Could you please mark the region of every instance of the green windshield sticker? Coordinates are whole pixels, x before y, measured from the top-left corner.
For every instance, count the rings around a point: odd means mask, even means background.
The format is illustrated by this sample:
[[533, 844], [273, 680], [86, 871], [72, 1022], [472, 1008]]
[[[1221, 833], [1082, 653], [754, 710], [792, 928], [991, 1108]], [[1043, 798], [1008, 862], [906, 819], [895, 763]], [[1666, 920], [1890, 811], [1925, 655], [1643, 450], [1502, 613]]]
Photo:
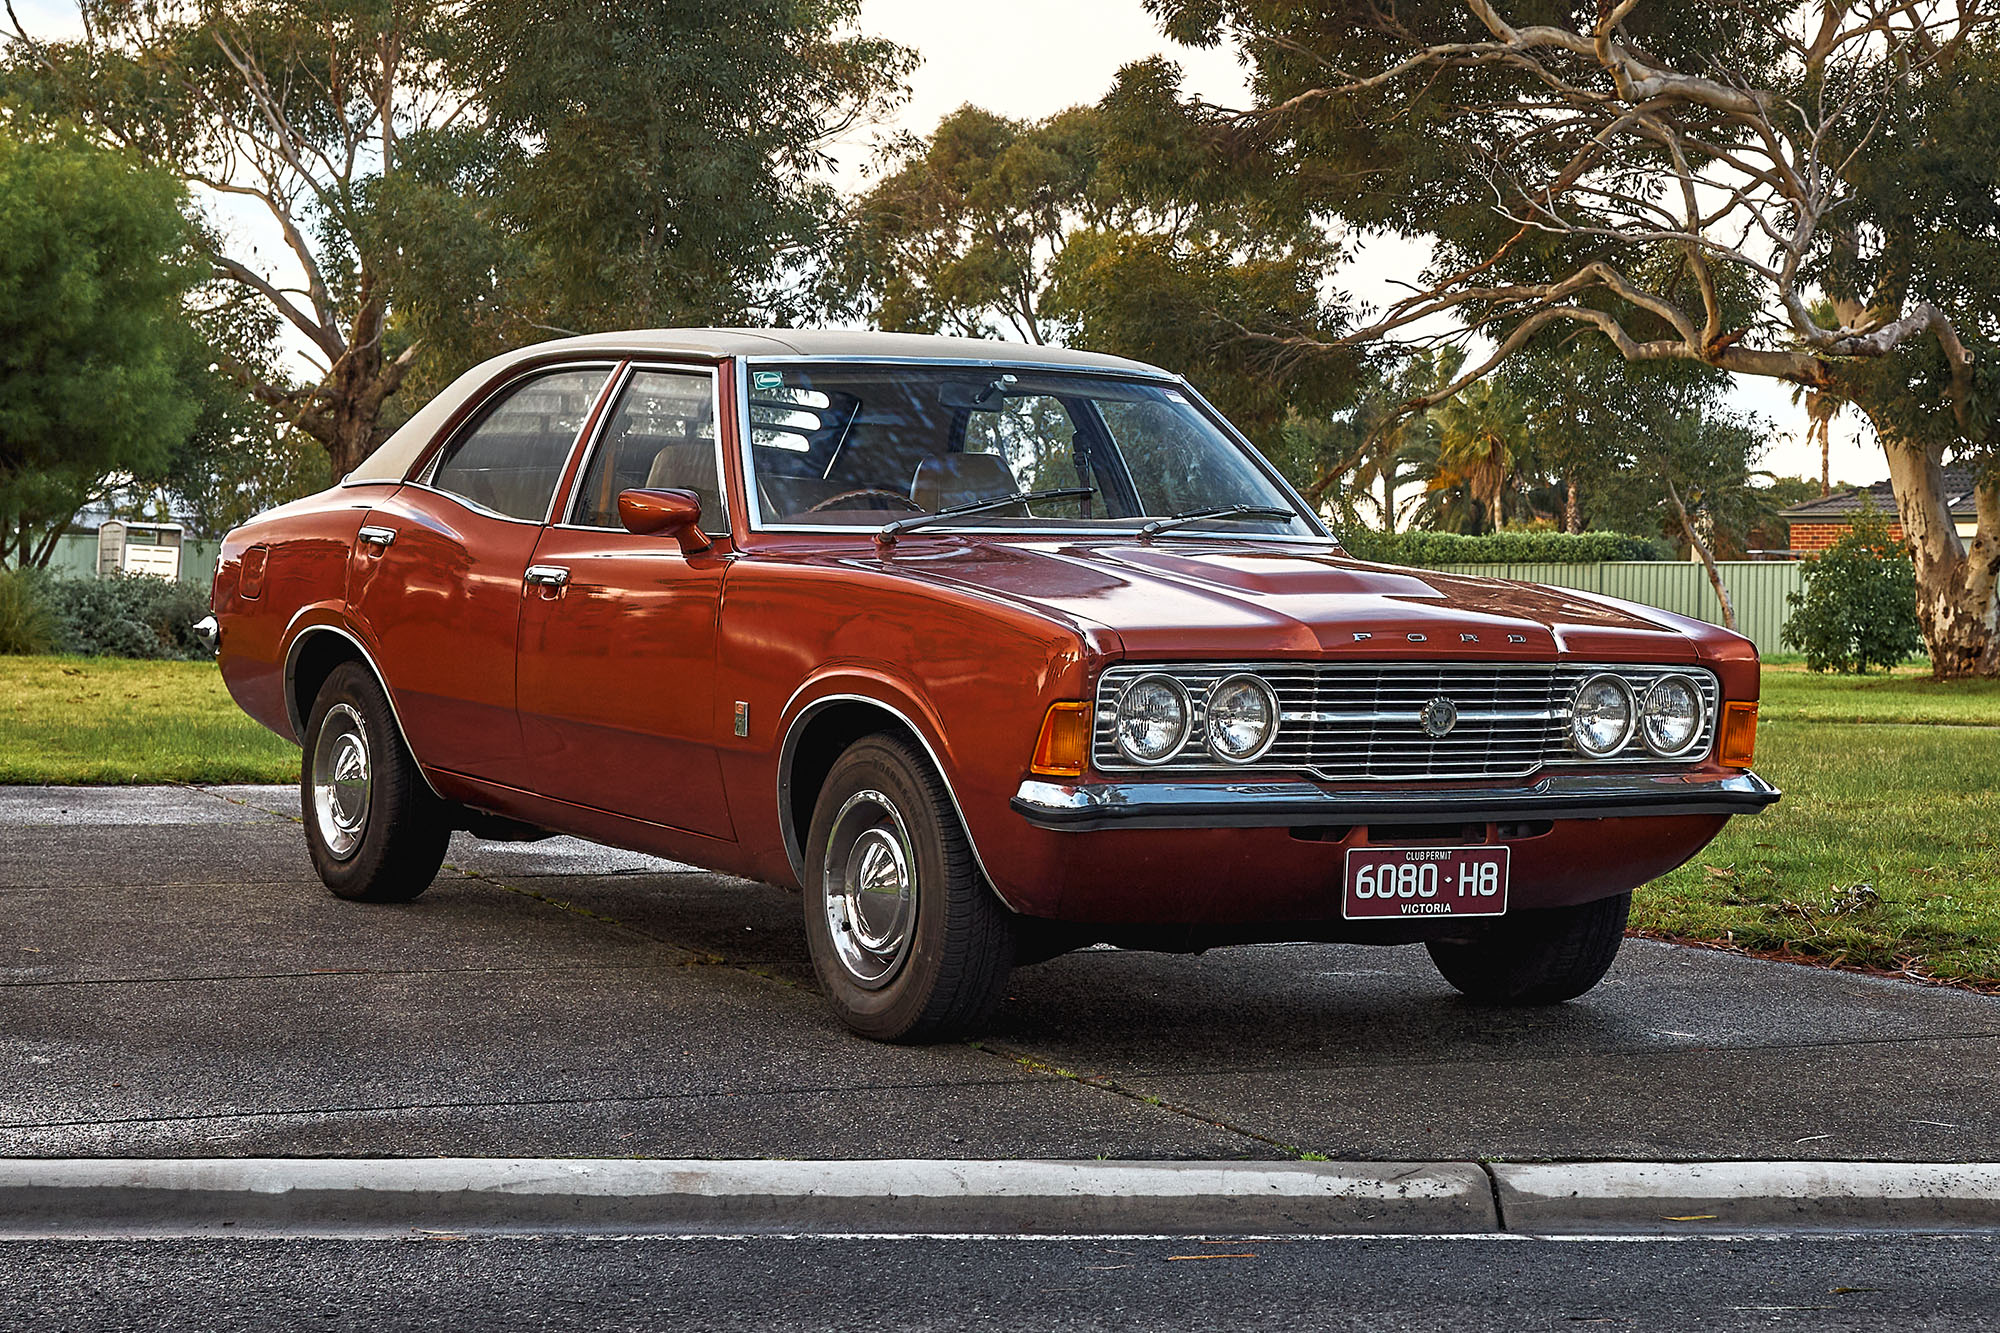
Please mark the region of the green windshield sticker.
[[753, 386], [759, 391], [773, 391], [783, 388], [783, 372], [773, 371], [758, 371], [753, 374]]

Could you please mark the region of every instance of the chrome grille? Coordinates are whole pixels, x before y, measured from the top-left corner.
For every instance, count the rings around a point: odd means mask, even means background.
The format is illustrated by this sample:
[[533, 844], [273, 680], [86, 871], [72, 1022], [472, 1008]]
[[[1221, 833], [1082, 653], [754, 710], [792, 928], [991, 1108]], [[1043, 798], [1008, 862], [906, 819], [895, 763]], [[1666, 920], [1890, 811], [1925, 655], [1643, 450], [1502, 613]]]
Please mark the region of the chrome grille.
[[[1719, 706], [1716, 679], [1704, 669], [1671, 665], [1579, 664], [1384, 663], [1380, 664], [1218, 663], [1193, 665], [1122, 665], [1108, 669], [1099, 680], [1094, 713], [1094, 765], [1105, 771], [1307, 771], [1329, 781], [1458, 780], [1525, 777], [1548, 765], [1692, 762], [1711, 749]], [[1706, 708], [1701, 737], [1681, 760], [1660, 760], [1635, 739], [1611, 759], [1586, 759], [1569, 748], [1570, 700], [1581, 681], [1606, 670], [1624, 676], [1640, 697], [1658, 676], [1684, 674], [1699, 685]], [[1118, 752], [1113, 735], [1113, 706], [1122, 687], [1136, 677], [1157, 672], [1172, 676], [1187, 687], [1193, 706], [1189, 745], [1178, 757], [1151, 768], [1134, 764]], [[1281, 729], [1270, 751], [1249, 766], [1219, 762], [1202, 747], [1204, 702], [1208, 688], [1227, 676], [1248, 671], [1270, 682], [1280, 701]], [[1423, 732], [1417, 718], [1427, 702], [1443, 696], [1459, 710], [1451, 733], [1437, 740]]]

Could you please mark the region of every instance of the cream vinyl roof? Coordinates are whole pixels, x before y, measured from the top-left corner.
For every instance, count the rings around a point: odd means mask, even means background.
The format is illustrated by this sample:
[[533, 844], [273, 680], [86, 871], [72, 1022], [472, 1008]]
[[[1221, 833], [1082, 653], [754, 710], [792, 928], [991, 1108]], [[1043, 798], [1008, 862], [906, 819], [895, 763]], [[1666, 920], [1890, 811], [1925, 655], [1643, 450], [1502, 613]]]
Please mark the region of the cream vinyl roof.
[[617, 359], [627, 356], [677, 355], [709, 360], [738, 356], [753, 358], [838, 357], [957, 361], [1101, 370], [1159, 375], [1166, 373], [1144, 363], [1104, 354], [1000, 341], [911, 334], [845, 330], [695, 328], [630, 331], [581, 336], [533, 344], [498, 356], [465, 373], [421, 408], [348, 477], [343, 484], [403, 480], [419, 456], [475, 393], [503, 377], [516, 365], [566, 357]]

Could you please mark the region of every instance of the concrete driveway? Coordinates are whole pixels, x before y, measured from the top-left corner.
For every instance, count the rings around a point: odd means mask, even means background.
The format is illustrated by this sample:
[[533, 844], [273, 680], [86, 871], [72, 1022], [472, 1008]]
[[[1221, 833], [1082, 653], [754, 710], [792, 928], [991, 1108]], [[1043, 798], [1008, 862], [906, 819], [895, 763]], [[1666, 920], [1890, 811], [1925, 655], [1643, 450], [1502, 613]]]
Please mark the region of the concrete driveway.
[[851, 1038], [824, 1011], [809, 972], [797, 895], [568, 840], [508, 845], [458, 838], [440, 882], [413, 905], [377, 908], [334, 900], [312, 877], [288, 788], [0, 789], [0, 1083], [0, 1155], [423, 1155], [757, 1157], [1365, 1158], [1390, 1160], [1624, 1158], [2000, 1160], [2000, 999], [1632, 941], [1603, 986], [1579, 1002], [1544, 1011], [1481, 1010], [1456, 998], [1418, 950], [1315, 945], [1240, 948], [1191, 959], [1096, 950], [1021, 970], [989, 1039], [973, 1045], [894, 1049]]

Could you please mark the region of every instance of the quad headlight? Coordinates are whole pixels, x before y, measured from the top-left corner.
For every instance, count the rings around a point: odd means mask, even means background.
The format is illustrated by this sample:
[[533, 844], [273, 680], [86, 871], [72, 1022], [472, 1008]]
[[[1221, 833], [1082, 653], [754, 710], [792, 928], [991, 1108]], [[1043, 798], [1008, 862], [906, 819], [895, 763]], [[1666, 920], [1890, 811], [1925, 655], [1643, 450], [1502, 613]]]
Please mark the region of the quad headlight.
[[1690, 748], [1701, 733], [1704, 714], [1702, 695], [1695, 681], [1686, 676], [1676, 674], [1659, 677], [1647, 690], [1640, 709], [1640, 732], [1647, 749], [1659, 757], [1676, 757]]
[[1115, 743], [1122, 754], [1135, 763], [1152, 765], [1164, 762], [1182, 748], [1188, 738], [1192, 711], [1187, 691], [1180, 682], [1165, 674], [1150, 674], [1131, 681], [1118, 695], [1114, 727]]
[[1638, 710], [1632, 688], [1622, 677], [1608, 673], [1600, 673], [1585, 680], [1578, 688], [1572, 704], [1571, 742], [1579, 752], [1591, 758], [1605, 758], [1617, 753], [1632, 736]]
[[1229, 676], [1212, 687], [1207, 695], [1204, 725], [1208, 749], [1217, 758], [1229, 763], [1248, 763], [1262, 756], [1276, 738], [1280, 712], [1277, 697], [1271, 686], [1258, 676], [1245, 673]]

